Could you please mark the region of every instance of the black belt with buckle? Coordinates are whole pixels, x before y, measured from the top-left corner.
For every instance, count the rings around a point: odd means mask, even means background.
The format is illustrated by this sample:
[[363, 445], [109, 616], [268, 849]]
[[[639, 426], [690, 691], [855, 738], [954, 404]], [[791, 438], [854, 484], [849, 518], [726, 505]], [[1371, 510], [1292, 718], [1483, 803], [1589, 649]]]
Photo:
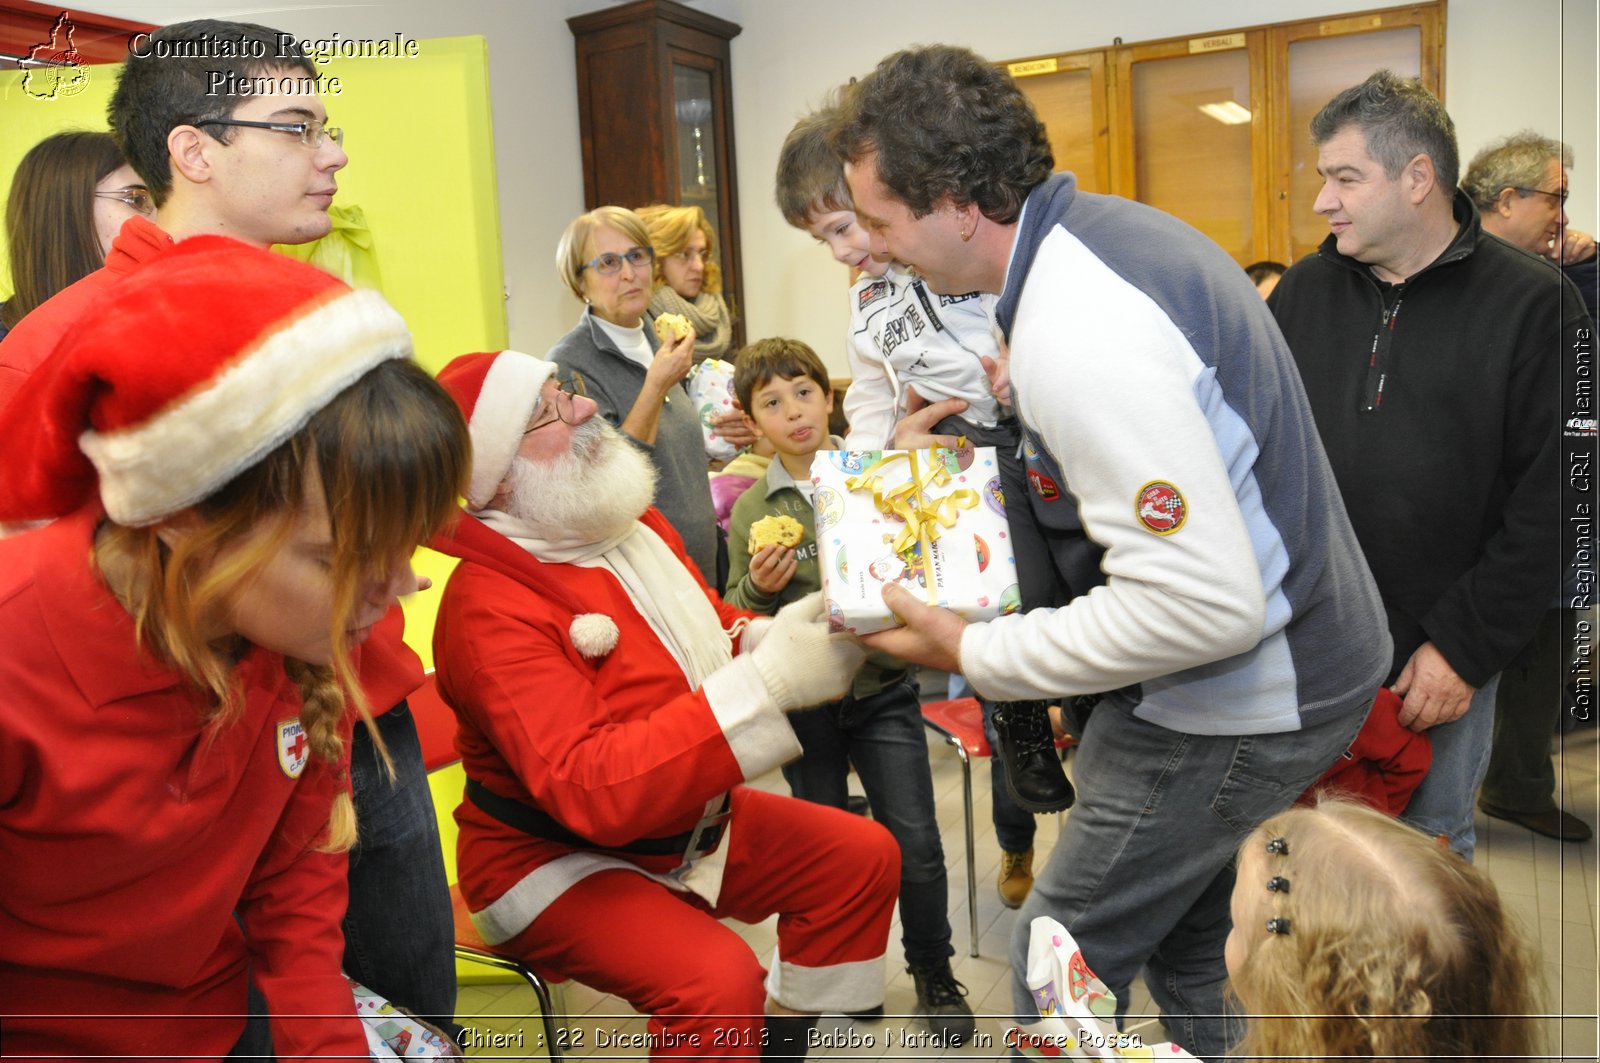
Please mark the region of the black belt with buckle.
[[724, 832], [729, 815], [730, 800], [725, 794], [719, 813], [711, 823], [673, 836], [640, 838], [621, 845], [606, 846], [573, 832], [541, 809], [491, 792], [480, 783], [470, 778], [466, 781], [465, 795], [478, 808], [500, 822], [530, 835], [573, 847], [646, 856], [699, 855], [714, 849]]

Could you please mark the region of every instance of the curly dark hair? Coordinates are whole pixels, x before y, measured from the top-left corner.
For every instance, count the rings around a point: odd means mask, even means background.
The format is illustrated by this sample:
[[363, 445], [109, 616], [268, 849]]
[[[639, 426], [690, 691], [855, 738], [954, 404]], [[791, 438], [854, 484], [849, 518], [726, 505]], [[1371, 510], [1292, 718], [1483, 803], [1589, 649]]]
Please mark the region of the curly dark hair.
[[957, 206], [976, 204], [985, 216], [1003, 225], [1016, 221], [1027, 194], [1051, 175], [1055, 164], [1044, 126], [1010, 75], [967, 49], [936, 45], [907, 49], [887, 57], [843, 99], [844, 115], [833, 133], [833, 147], [846, 163], [876, 152], [879, 180], [919, 218], [932, 212], [946, 196]]

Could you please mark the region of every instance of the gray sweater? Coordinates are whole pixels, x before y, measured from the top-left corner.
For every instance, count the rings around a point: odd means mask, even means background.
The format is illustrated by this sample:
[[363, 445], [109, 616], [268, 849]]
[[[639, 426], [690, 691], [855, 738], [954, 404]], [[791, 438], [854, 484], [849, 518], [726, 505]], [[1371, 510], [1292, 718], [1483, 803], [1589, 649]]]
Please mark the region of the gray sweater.
[[[708, 481], [707, 461], [700, 421], [683, 387], [674, 385], [663, 407], [654, 445], [632, 441], [649, 456], [659, 475], [655, 504], [682, 538], [686, 549], [708, 584], [714, 585], [716, 574], [716, 521]], [[600, 415], [613, 425], [620, 425], [637, 400], [645, 380], [645, 368], [619, 351], [588, 309], [573, 328], [545, 356], [558, 365], [563, 376], [575, 370], [583, 375], [588, 397], [598, 403]], [[659, 346], [652, 328], [643, 329], [653, 351]]]

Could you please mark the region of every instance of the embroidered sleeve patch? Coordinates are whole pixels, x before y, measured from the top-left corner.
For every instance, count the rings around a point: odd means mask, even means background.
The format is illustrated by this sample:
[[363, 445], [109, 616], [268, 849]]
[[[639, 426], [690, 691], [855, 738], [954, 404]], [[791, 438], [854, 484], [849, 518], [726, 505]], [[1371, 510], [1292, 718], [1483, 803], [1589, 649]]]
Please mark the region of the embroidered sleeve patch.
[[309, 758], [309, 739], [301, 722], [297, 719], [280, 721], [277, 728], [277, 749], [280, 768], [289, 779], [297, 779], [303, 772]]
[[1148, 530], [1158, 535], [1170, 535], [1181, 528], [1187, 518], [1187, 505], [1180, 491], [1172, 484], [1162, 481], [1151, 481], [1143, 486], [1137, 494], [1135, 508], [1138, 519]]

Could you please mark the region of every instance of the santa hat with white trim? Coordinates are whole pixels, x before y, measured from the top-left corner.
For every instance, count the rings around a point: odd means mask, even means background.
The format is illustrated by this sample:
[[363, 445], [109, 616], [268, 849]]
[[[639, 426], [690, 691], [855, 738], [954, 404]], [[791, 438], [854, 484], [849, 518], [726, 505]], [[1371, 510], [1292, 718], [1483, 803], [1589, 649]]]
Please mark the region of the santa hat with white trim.
[[473, 469], [467, 498], [470, 510], [485, 509], [510, 470], [522, 438], [539, 407], [545, 382], [557, 371], [557, 364], [518, 351], [508, 351], [465, 354], [451, 361], [438, 375], [438, 382], [455, 398], [468, 422], [473, 448]]
[[224, 237], [204, 236], [185, 240], [109, 290], [105, 300], [26, 382], [0, 416], [0, 521], [59, 517], [88, 503], [96, 487], [110, 519], [130, 527], [151, 524], [208, 497], [290, 438], [337, 395], [381, 362], [411, 356], [411, 340], [403, 318], [374, 291], [357, 291], [314, 267]]

